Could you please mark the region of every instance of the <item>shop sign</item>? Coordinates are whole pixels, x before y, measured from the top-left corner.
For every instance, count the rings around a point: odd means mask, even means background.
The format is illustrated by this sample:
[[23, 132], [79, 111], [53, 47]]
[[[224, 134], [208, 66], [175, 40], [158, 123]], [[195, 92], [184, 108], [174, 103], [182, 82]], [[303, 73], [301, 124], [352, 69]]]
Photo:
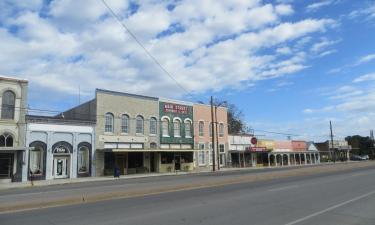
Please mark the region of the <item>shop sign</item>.
[[68, 149], [65, 147], [63, 146], [60, 146], [56, 147], [53, 151], [53, 153], [61, 154], [64, 153], [64, 154], [68, 154], [70, 153]]
[[251, 140], [251, 144], [256, 145], [257, 143], [257, 138], [256, 137], [252, 137]]
[[169, 103], [165, 103], [167, 104], [164, 104], [164, 112], [169, 113], [186, 114], [188, 114], [188, 106], [173, 104]]
[[265, 147], [250, 147], [250, 151], [253, 152], [263, 152], [267, 151]]

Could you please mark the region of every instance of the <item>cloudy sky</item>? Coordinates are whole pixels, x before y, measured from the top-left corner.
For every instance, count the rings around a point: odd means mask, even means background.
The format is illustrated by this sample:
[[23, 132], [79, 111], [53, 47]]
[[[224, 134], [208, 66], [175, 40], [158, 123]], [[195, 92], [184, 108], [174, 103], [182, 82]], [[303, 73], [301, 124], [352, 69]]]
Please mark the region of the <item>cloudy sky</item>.
[[[296, 134], [295, 139], [323, 140], [329, 135], [329, 120], [333, 121], [335, 136], [340, 137], [355, 134], [368, 135], [370, 129], [374, 128], [375, 108], [375, 2], [371, 0], [321, 0], [317, 1], [299, 0], [202, 0], [148, 1], [106, 0], [107, 3], [144, 46], [177, 81], [180, 86], [163, 71], [144, 51], [109, 12], [101, 0], [44, 0], [2, 0], [0, 6], [0, 75], [29, 79], [29, 107], [34, 108], [61, 111], [78, 104], [78, 89], [81, 94], [81, 102], [93, 98], [95, 88], [102, 88], [126, 92], [175, 98], [192, 101], [208, 101], [210, 95], [233, 102], [243, 111], [246, 122], [260, 134], [266, 134], [262, 130]], [[278, 135], [281, 140], [286, 135]]]

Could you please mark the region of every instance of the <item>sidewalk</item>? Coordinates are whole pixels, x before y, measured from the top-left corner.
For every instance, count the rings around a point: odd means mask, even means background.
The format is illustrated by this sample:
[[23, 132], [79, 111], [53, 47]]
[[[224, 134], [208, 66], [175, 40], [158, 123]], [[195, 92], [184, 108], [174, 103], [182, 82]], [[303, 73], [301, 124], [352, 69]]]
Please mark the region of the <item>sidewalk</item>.
[[[119, 178], [115, 178], [112, 176], [90, 177], [75, 178], [67, 179], [63, 179], [41, 180], [32, 182], [30, 181], [24, 182], [2, 183], [0, 185], [0, 191], [3, 190], [17, 188], [37, 187], [44, 186], [55, 185], [70, 184], [86, 182], [105, 181], [109, 181], [121, 179], [132, 179], [153, 177], [170, 176], [175, 176], [191, 174], [209, 173], [213, 173], [213, 171], [206, 170], [206, 171], [179, 172], [165, 173], [153, 173], [141, 174], [123, 175]], [[304, 165], [278, 166], [266, 167], [256, 167], [234, 168], [220, 168], [220, 170], [214, 172], [216, 173], [232, 171], [251, 170], [274, 169], [287, 168], [302, 167], [320, 166], [333, 164], [335, 163], [329, 162], [331, 163], [310, 164]], [[345, 163], [351, 163], [355, 161], [350, 161], [348, 162], [338, 162], [335, 164]]]

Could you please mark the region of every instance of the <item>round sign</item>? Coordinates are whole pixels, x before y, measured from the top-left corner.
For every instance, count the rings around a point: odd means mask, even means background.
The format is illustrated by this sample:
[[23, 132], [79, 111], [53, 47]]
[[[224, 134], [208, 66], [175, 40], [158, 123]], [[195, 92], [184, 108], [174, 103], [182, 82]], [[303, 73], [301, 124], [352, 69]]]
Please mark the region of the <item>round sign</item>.
[[252, 137], [251, 140], [251, 144], [256, 145], [257, 143], [257, 138], [256, 137]]

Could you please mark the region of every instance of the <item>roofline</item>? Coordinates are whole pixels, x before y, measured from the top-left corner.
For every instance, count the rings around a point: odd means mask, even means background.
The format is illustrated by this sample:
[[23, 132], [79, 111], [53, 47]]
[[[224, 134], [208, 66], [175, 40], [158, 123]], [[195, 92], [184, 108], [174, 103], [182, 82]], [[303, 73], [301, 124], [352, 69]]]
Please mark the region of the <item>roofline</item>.
[[[203, 106], [211, 107], [211, 105], [210, 104], [198, 103], [194, 103], [193, 102], [194, 106], [196, 105]], [[223, 106], [217, 106], [217, 108], [229, 109], [227, 108], [229, 107]]]
[[50, 123], [61, 124], [80, 125], [95, 125], [96, 123], [95, 121], [81, 120], [70, 120], [62, 118], [53, 117], [49, 116], [33, 115], [26, 115], [26, 122], [29, 123]]
[[96, 93], [100, 92], [103, 93], [115, 95], [131, 97], [147, 99], [152, 100], [158, 101], [159, 99], [160, 98], [149, 96], [141, 95], [129, 93], [123, 92], [109, 90], [96, 88]]
[[0, 80], [15, 81], [24, 83], [28, 83], [28, 81], [29, 80], [20, 78], [14, 77], [10, 77], [2, 75], [0, 75]]
[[193, 106], [194, 104], [195, 103], [191, 102], [180, 100], [165, 98], [159, 98], [159, 101], [162, 102], [171, 103], [184, 105]]

